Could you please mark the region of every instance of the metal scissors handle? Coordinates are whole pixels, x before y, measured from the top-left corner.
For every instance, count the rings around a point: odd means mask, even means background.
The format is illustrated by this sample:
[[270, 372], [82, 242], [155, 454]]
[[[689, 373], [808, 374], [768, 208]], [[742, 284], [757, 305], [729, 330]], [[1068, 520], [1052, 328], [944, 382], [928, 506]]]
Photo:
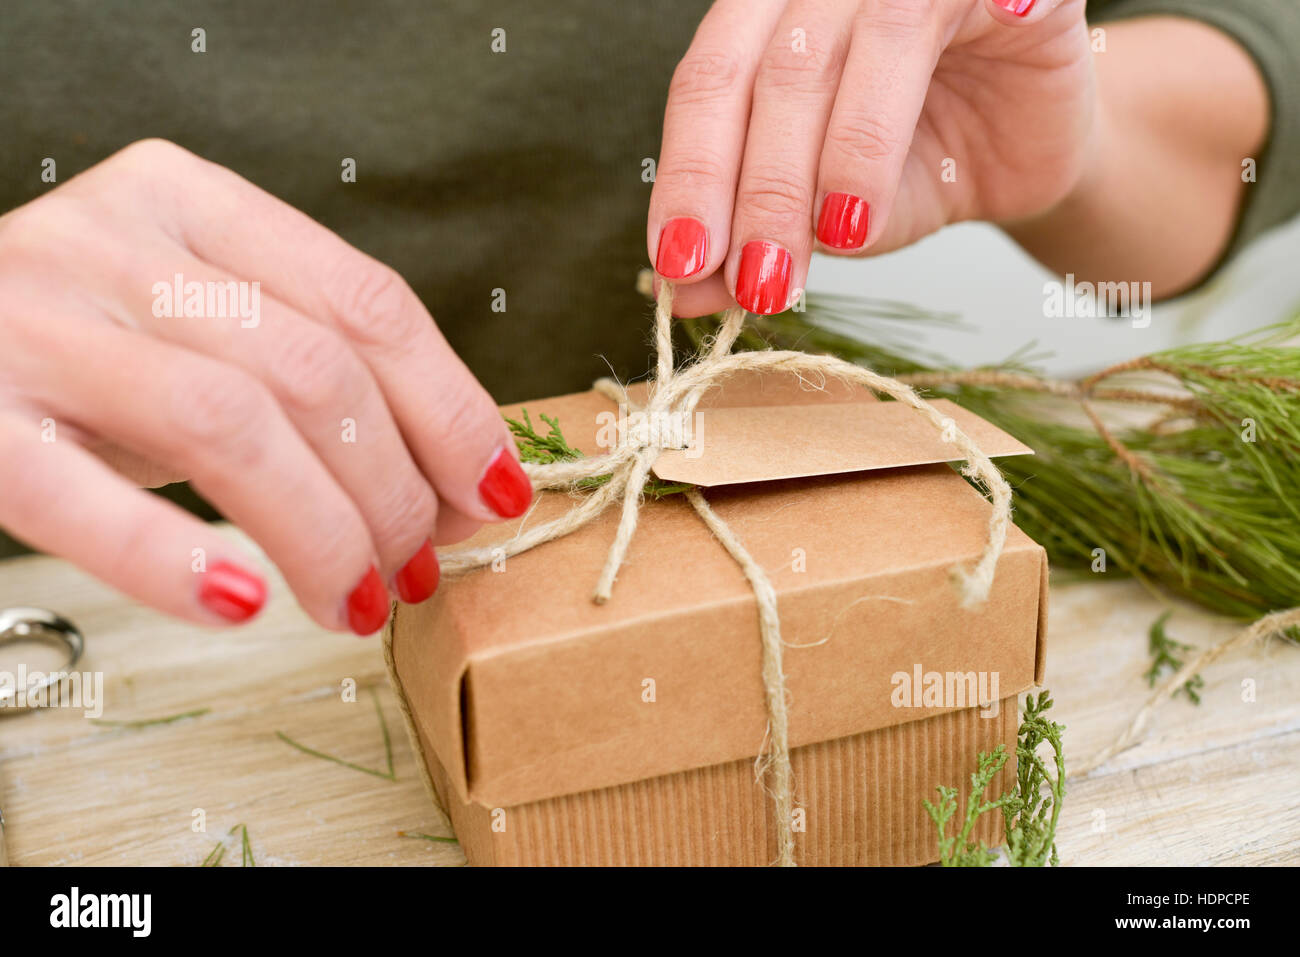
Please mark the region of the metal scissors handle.
[[[66, 658], [62, 665], [46, 674], [41, 681], [24, 690], [25, 697], [24, 706], [16, 710], [26, 710], [33, 698], [40, 699], [39, 693], [59, 685], [80, 659], [84, 651], [84, 637], [78, 628], [68, 620], [51, 611], [32, 607], [0, 608], [0, 646], [39, 641], [66, 649]], [[0, 689], [0, 716], [14, 708], [19, 689], [15, 687]], [[5, 847], [3, 811], [0, 809], [0, 868], [9, 865]]]
[[[61, 683], [67, 673], [80, 659], [84, 651], [84, 637], [76, 626], [68, 620], [49, 610], [31, 607], [0, 608], [0, 646], [37, 641], [65, 648], [67, 658], [58, 668], [47, 673], [41, 681], [26, 689], [26, 700], [40, 699], [40, 693]], [[0, 689], [0, 712], [13, 707], [19, 691], [16, 687]]]

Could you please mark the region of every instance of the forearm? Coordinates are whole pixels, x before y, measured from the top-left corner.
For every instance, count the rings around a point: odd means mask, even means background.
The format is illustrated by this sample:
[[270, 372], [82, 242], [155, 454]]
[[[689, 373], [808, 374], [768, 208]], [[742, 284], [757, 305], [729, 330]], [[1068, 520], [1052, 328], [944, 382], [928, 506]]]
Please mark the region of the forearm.
[[1218, 261], [1229, 243], [1248, 184], [1243, 179], [1243, 161], [1257, 157], [1269, 131], [1269, 90], [1252, 59], [1232, 38], [1200, 22], [1174, 17], [1155, 17], [1106, 25], [1106, 51], [1094, 53], [1098, 98], [1089, 162], [1077, 184], [1062, 202], [1035, 218], [1001, 225], [1029, 252], [1050, 268], [1089, 281], [1150, 281], [1156, 298], [1171, 296], [1198, 283]]

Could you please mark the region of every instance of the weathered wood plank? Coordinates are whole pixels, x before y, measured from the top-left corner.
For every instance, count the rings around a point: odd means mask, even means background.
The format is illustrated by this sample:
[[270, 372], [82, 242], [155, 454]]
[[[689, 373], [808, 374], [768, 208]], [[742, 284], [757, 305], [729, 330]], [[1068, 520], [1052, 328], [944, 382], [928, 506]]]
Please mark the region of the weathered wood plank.
[[[274, 575], [271, 602], [258, 623], [218, 633], [187, 626], [132, 604], [60, 560], [33, 556], [0, 563], [0, 607], [22, 604], [52, 608], [73, 618], [88, 635], [84, 668], [105, 673], [105, 720], [148, 720], [205, 708], [207, 714], [143, 729], [91, 724], [80, 712], [48, 710], [0, 719], [0, 792], [12, 864], [199, 864], [224, 837], [223, 867], [240, 863], [239, 839], [229, 828], [246, 824], [257, 864], [462, 864], [458, 845], [400, 836], [399, 831], [445, 836], [451, 833], [420, 787], [393, 697], [386, 686], [378, 643], [322, 632], [303, 615]], [[1059, 836], [1064, 864], [1297, 863], [1300, 859], [1300, 807], [1294, 798], [1295, 767], [1300, 766], [1300, 650], [1276, 644], [1259, 654], [1234, 656], [1209, 668], [1199, 708], [1177, 698], [1155, 717], [1143, 742], [1088, 779], [1071, 781]], [[1054, 587], [1048, 673], [1058, 720], [1067, 723], [1067, 755], [1077, 763], [1113, 738], [1145, 699], [1146, 629], [1166, 605], [1132, 582], [1090, 581]], [[1235, 627], [1180, 604], [1168, 627], [1175, 637], [1201, 647], [1232, 633]], [[385, 748], [374, 701], [379, 701], [392, 739], [395, 781], [303, 754], [278, 739], [276, 731], [356, 765], [386, 773]], [[346, 680], [357, 683], [356, 701], [342, 700]], [[1242, 700], [1244, 679], [1254, 680], [1255, 701]], [[192, 830], [197, 809], [206, 814], [206, 832]]]

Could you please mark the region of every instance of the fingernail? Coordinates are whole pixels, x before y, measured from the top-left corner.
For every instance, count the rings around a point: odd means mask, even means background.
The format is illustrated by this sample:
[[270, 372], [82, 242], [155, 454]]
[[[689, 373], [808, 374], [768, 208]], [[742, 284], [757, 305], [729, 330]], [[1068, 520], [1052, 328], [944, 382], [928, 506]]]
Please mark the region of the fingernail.
[[508, 449], [503, 446], [497, 452], [485, 472], [478, 486], [481, 499], [501, 518], [512, 518], [524, 514], [532, 500], [532, 489], [530, 481]]
[[848, 193], [833, 192], [827, 194], [823, 202], [817, 228], [817, 237], [826, 246], [837, 249], [859, 249], [865, 243], [869, 226], [869, 206], [862, 198]]
[[1035, 0], [995, 0], [1000, 7], [1017, 16], [1023, 17], [1028, 15], [1034, 5]]
[[792, 268], [792, 257], [789, 251], [777, 244], [766, 241], [751, 241], [743, 247], [738, 274], [736, 292], [736, 301], [748, 311], [759, 314], [773, 314], [781, 311], [786, 307]]
[[376, 568], [372, 565], [365, 576], [347, 597], [346, 608], [348, 624], [351, 630], [358, 635], [365, 636], [372, 634], [380, 629], [388, 618], [390, 607], [389, 595]]
[[399, 598], [404, 602], [410, 604], [419, 604], [433, 595], [438, 586], [440, 578], [440, 565], [431, 543], [426, 542], [395, 576], [394, 581]]
[[241, 623], [253, 617], [264, 605], [267, 593], [266, 585], [260, 577], [228, 562], [218, 562], [203, 572], [199, 582], [198, 598], [205, 607], [230, 622]]
[[707, 252], [707, 231], [705, 226], [695, 218], [679, 217], [668, 220], [661, 231], [656, 262], [656, 271], [665, 278], [680, 279], [693, 275], [703, 267]]

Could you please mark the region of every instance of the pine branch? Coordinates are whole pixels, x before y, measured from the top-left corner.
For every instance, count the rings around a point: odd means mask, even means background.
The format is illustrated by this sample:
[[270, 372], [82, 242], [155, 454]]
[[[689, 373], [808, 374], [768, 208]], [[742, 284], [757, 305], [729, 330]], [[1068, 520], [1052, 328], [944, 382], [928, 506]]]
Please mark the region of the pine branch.
[[[1294, 605], [1300, 590], [1300, 348], [1300, 316], [1234, 340], [1180, 347], [1124, 362], [1078, 382], [1053, 381], [1035, 373], [1028, 356], [1018, 355], [993, 368], [958, 370], [914, 348], [900, 328], [954, 320], [891, 303], [810, 296], [806, 313], [787, 312], [746, 328], [738, 348], [798, 348], [831, 353], [945, 395], [1036, 449], [1036, 456], [1005, 458], [998, 463], [1015, 491], [1017, 523], [1046, 548], [1055, 567], [1127, 576], [1162, 586], [1218, 613], [1245, 620]], [[687, 332], [697, 342], [717, 327], [714, 319], [687, 321]], [[1134, 426], [1131, 414], [1116, 420], [1116, 410], [1153, 409], [1150, 421]]]

